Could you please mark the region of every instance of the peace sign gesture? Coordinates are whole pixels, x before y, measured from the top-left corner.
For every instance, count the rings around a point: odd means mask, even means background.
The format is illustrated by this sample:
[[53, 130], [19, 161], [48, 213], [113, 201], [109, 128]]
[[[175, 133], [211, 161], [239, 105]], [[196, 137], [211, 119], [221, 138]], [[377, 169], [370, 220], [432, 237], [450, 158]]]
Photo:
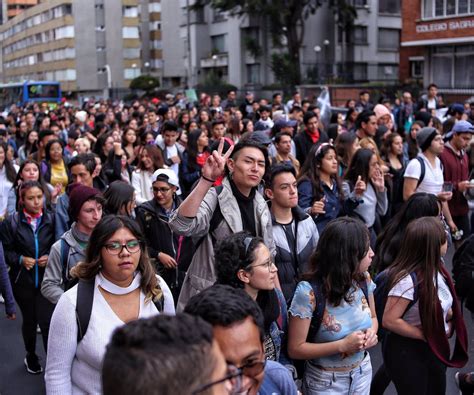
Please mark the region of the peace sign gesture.
[[221, 138], [219, 144], [217, 151], [215, 149], [212, 153], [207, 159], [201, 171], [202, 177], [206, 180], [215, 180], [219, 177], [224, 174], [224, 170], [228, 159], [232, 153], [234, 146], [230, 146], [230, 147], [225, 154], [223, 154], [224, 142], [224, 138]]

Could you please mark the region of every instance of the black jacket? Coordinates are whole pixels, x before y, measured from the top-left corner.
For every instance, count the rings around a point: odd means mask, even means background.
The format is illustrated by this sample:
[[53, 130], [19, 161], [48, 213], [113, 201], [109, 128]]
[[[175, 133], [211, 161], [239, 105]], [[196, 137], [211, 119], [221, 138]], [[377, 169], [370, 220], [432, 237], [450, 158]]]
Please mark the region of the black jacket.
[[[310, 136], [304, 131], [299, 132], [294, 138], [295, 145], [296, 151], [296, 156], [302, 167], [309, 152], [314, 144]], [[320, 135], [319, 139], [315, 144], [319, 144], [329, 142], [329, 138], [326, 132], [319, 130]]]
[[54, 214], [49, 211], [44, 211], [40, 224], [35, 233], [31, 226], [27, 223], [25, 215], [21, 211], [16, 214], [9, 217], [0, 224], [0, 236], [4, 249], [6, 261], [10, 268], [10, 276], [13, 283], [35, 287], [40, 287], [43, 277], [45, 268], [35, 265], [31, 270], [27, 270], [20, 261], [20, 256], [31, 257], [37, 259], [44, 255], [48, 255], [52, 245], [55, 241], [54, 218]]

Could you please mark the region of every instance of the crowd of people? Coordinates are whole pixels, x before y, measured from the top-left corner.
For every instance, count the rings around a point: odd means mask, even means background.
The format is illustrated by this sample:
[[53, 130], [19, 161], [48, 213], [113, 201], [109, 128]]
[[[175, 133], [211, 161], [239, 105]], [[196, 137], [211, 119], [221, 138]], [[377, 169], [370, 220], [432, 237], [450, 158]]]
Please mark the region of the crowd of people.
[[[474, 102], [446, 105], [434, 84], [416, 101], [408, 90], [399, 98], [382, 98], [374, 105], [367, 90], [327, 116], [314, 100], [295, 92], [286, 104], [281, 93], [257, 101], [251, 91], [240, 102], [234, 89], [224, 98], [203, 93], [198, 102], [190, 103], [182, 93], [127, 103], [89, 99], [80, 109], [63, 103], [54, 109], [40, 103], [6, 109], [0, 119], [0, 287], [8, 319], [16, 319], [17, 305], [21, 312], [26, 371], [31, 374], [44, 373], [47, 394], [238, 394], [382, 394], [392, 381], [400, 394], [445, 394], [447, 367], [463, 368], [468, 360], [468, 341], [460, 300], [474, 311], [473, 265], [461, 258], [453, 279], [443, 260], [449, 245], [460, 253], [472, 244], [469, 201], [474, 198]], [[463, 394], [474, 393], [474, 375], [458, 371], [456, 381]], [[373, 373], [368, 350], [382, 342], [383, 364]], [[37, 357], [37, 331], [41, 334], [47, 361]]]

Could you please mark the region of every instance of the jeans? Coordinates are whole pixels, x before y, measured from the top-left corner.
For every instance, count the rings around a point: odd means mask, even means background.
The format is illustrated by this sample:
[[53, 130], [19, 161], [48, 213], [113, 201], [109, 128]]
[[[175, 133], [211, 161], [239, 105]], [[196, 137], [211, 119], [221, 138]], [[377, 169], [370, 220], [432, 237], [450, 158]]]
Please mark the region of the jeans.
[[344, 394], [351, 395], [368, 395], [370, 391], [370, 387], [372, 378], [372, 368], [370, 356], [367, 352], [360, 365], [347, 372], [338, 372], [326, 371], [316, 367], [308, 363], [306, 366], [303, 382], [302, 390], [305, 395], [333, 394], [336, 395]]

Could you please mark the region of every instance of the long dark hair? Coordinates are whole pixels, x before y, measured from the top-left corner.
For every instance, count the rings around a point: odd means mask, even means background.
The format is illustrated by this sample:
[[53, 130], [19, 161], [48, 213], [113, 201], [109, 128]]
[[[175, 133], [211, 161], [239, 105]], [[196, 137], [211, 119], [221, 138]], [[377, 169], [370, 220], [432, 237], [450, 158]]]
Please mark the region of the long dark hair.
[[18, 209], [19, 205], [19, 185], [23, 183], [23, 180], [21, 174], [25, 166], [29, 164], [33, 164], [37, 167], [39, 176], [38, 181], [41, 185], [46, 199], [47, 206], [49, 206], [51, 201], [51, 195], [46, 183], [44, 180], [39, 164], [35, 161], [31, 159], [26, 159], [20, 166], [13, 183], [13, 188], [15, 188], [17, 201], [16, 206], [17, 211]]
[[441, 203], [435, 195], [424, 193], [415, 193], [406, 201], [394, 217], [388, 223], [384, 229], [379, 235], [377, 239], [374, 258], [372, 266], [375, 270], [380, 271], [384, 270], [387, 266], [391, 265], [394, 259], [402, 247], [402, 240], [409, 222], [421, 217], [437, 217], [441, 209]]
[[[187, 154], [188, 152], [188, 167], [193, 168], [197, 166], [196, 157], [197, 159], [198, 153], [198, 143], [197, 145], [198, 140], [203, 132], [201, 129], [195, 129], [188, 133]], [[205, 147], [203, 152], [208, 151], [208, 147]]]
[[145, 150], [152, 160], [154, 167], [153, 172], [158, 169], [163, 167], [164, 161], [162, 154], [159, 148], [154, 145], [149, 144], [142, 147], [138, 159], [137, 169], [144, 170], [141, 160], [140, 156]]
[[[308, 180], [311, 182], [313, 194], [313, 201], [319, 200], [325, 195], [322, 187], [320, 178], [322, 161], [328, 152], [332, 151], [336, 154], [335, 147], [329, 144], [321, 145], [313, 146], [309, 152], [307, 157], [298, 175], [298, 185], [304, 180]], [[339, 193], [341, 190], [341, 181], [337, 175], [331, 177], [337, 185]], [[343, 196], [340, 192], [340, 200]]]
[[[254, 237], [248, 232], [244, 231], [233, 234], [228, 238], [223, 240], [217, 245], [215, 253], [215, 266], [217, 278], [216, 283], [220, 284], [229, 285], [235, 288], [244, 288], [244, 283], [237, 278], [237, 273], [241, 270], [252, 271], [247, 268], [256, 260], [255, 251], [259, 246], [264, 244], [263, 238], [258, 237]], [[276, 321], [280, 313], [280, 309], [277, 295], [275, 290], [258, 290], [257, 302], [262, 310], [264, 317], [264, 324], [265, 332], [269, 332], [268, 331], [272, 322]]]
[[348, 132], [339, 134], [335, 141], [335, 145], [337, 157], [339, 162], [346, 167], [349, 165], [351, 157], [352, 151], [352, 147], [354, 143], [358, 137], [353, 133], [349, 133]]
[[131, 185], [123, 181], [114, 181], [109, 185], [108, 189], [104, 192], [105, 206], [105, 210], [107, 214], [119, 215], [121, 210], [127, 206], [133, 199], [134, 194], [135, 190]]
[[[381, 151], [382, 152], [382, 156], [385, 160], [388, 164], [389, 162], [389, 154], [391, 153], [392, 149], [392, 145], [396, 137], [402, 137], [397, 133], [390, 133], [386, 138], [383, 143]], [[403, 153], [397, 156], [398, 159], [403, 166], [404, 161], [403, 160]]]
[[352, 158], [348, 168], [345, 174], [344, 178], [348, 181], [354, 186], [357, 181], [358, 177], [361, 176], [361, 178], [367, 185], [370, 181], [369, 175], [370, 167], [370, 162], [373, 156], [375, 155], [374, 152], [368, 149], [361, 148], [355, 152]]
[[125, 228], [129, 230], [140, 242], [140, 249], [141, 253], [137, 269], [142, 275], [140, 287], [147, 300], [160, 297], [162, 293], [160, 286], [156, 277], [155, 271], [150, 261], [143, 235], [139, 225], [133, 220], [125, 216], [107, 215], [96, 225], [91, 235], [91, 240], [95, 240], [87, 245], [85, 261], [79, 263], [71, 270], [71, 274], [76, 278], [88, 280], [93, 279], [99, 272], [102, 265], [102, 249], [111, 237], [120, 229]]
[[441, 247], [447, 240], [446, 232], [439, 218], [433, 217], [423, 217], [413, 220], [407, 227], [402, 243], [403, 247], [400, 251], [390, 268], [388, 276], [388, 289], [392, 289], [401, 279], [409, 275], [413, 272], [416, 272], [420, 295], [420, 313], [423, 318], [422, 327], [425, 336], [428, 337], [432, 334], [437, 322], [436, 307], [434, 301], [438, 300], [437, 287], [433, 281], [436, 277], [441, 265]]
[[38, 150], [38, 145], [37, 147], [38, 140], [36, 140], [31, 144], [29, 141], [29, 137], [32, 132], [39, 133], [35, 130], [31, 130], [27, 132], [24, 145], [25, 149], [24, 147], [26, 157], [35, 152]]
[[44, 198], [44, 189], [42, 185], [37, 181], [28, 181], [23, 183], [22, 183], [19, 189], [19, 198], [18, 207], [20, 208], [24, 208], [23, 202], [25, 193], [30, 189], [33, 188], [38, 188], [42, 191], [43, 195], [43, 200]]
[[342, 217], [334, 220], [329, 223], [322, 232], [316, 249], [310, 259], [310, 266], [309, 273], [305, 274], [303, 278], [310, 281], [314, 279], [320, 280], [323, 285], [323, 292], [329, 302], [336, 307], [340, 305], [343, 300], [350, 304], [353, 300], [353, 293], [349, 291], [354, 287], [354, 281], [359, 281], [363, 275], [359, 271], [359, 266], [361, 261], [367, 254], [369, 250], [369, 234], [366, 225], [361, 221], [357, 219], [346, 217]]
[[16, 178], [16, 171], [12, 163], [12, 162], [7, 159], [8, 144], [5, 142], [0, 142], [0, 147], [3, 148], [4, 154], [4, 161], [3, 166], [5, 167], [5, 171], [6, 177], [10, 182], [14, 183]]
[[[415, 138], [414, 140], [411, 135], [411, 129], [410, 127], [410, 131], [407, 135], [408, 155], [410, 160], [416, 158], [419, 152], [419, 148]], [[421, 128], [425, 127], [425, 125], [423, 121], [416, 121], [411, 125], [417, 125], [421, 127]]]

